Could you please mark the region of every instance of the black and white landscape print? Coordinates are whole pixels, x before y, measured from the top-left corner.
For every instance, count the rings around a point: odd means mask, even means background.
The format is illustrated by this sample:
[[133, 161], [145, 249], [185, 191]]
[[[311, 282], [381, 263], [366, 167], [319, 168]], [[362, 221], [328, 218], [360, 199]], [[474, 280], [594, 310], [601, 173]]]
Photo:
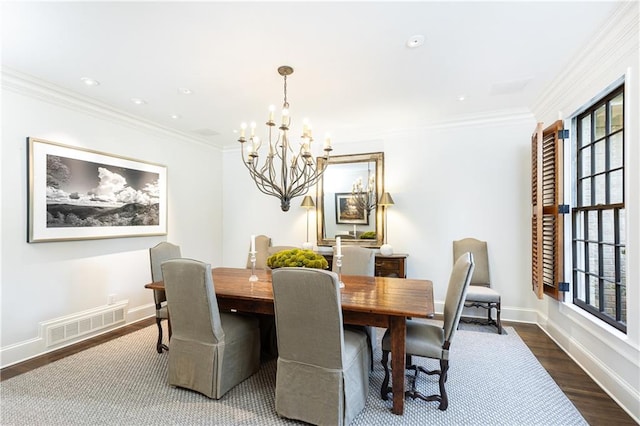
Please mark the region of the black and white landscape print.
[[94, 227], [157, 226], [160, 222], [159, 216], [160, 194], [158, 173], [122, 167], [55, 155], [46, 155], [46, 228], [77, 227]]

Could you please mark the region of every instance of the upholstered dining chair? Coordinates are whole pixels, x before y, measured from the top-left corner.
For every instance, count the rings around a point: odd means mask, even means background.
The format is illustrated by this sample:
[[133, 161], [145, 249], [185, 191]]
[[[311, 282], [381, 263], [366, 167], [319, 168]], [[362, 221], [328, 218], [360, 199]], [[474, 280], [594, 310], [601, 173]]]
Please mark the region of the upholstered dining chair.
[[[149, 248], [152, 282], [163, 281], [161, 266], [162, 262], [170, 259], [181, 258], [181, 250], [179, 246], [168, 242], [159, 242], [156, 246]], [[153, 290], [156, 312], [156, 322], [158, 329], [158, 338], [156, 348], [158, 353], [162, 353], [163, 350], [168, 350], [168, 346], [163, 343], [163, 331], [161, 322], [169, 319], [165, 291], [161, 290]], [[168, 320], [169, 339], [171, 336], [171, 325]]]
[[[453, 258], [456, 259], [462, 254], [466, 252], [470, 252], [474, 255], [475, 263], [475, 268], [467, 294], [465, 303], [465, 307], [484, 308], [487, 312], [487, 317], [486, 324], [492, 324], [496, 326], [498, 334], [502, 334], [501, 313], [501, 295], [491, 285], [489, 269], [488, 247], [486, 242], [473, 238], [467, 238], [453, 242]], [[463, 317], [462, 321], [481, 323], [480, 321], [472, 320], [468, 320]], [[492, 319], [492, 309], [496, 309], [496, 318]]]
[[[256, 269], [266, 269], [266, 265], [267, 259], [269, 255], [268, 250], [271, 245], [271, 238], [265, 235], [257, 235], [255, 238], [256, 262]], [[252, 265], [251, 266], [250, 251], [250, 247], [247, 259], [246, 268], [250, 269]]]
[[278, 415], [286, 418], [300, 420], [314, 424], [348, 425], [365, 406], [368, 393], [369, 379], [369, 357], [365, 333], [344, 328], [342, 321], [341, 298], [337, 273], [317, 269], [296, 267], [273, 269], [272, 278], [279, 353], [277, 363], [275, 405]]
[[[341, 247], [343, 257], [342, 262], [341, 273], [348, 275], [363, 275], [373, 277], [375, 273], [375, 254], [373, 250], [358, 246], [350, 245], [346, 245]], [[371, 367], [373, 370], [373, 364], [374, 342], [376, 342], [376, 332], [375, 327], [369, 326], [349, 326], [351, 327], [358, 328], [366, 332], [371, 356]], [[332, 271], [338, 272], [336, 250], [334, 246], [334, 253], [332, 261]]]
[[259, 367], [260, 350], [258, 320], [254, 317], [233, 313], [219, 312], [210, 265], [196, 260], [188, 259], [172, 259], [161, 264], [173, 332], [170, 344], [168, 364], [168, 381], [169, 385], [193, 390], [213, 399], [219, 399], [235, 386], [255, 373]]
[[[466, 294], [474, 268], [474, 259], [472, 253], [465, 253], [456, 260], [449, 281], [444, 306], [444, 322], [442, 326], [418, 320], [407, 320], [406, 327], [406, 354], [408, 362], [415, 356], [439, 360], [440, 370], [429, 370], [419, 365], [409, 365], [407, 369], [415, 371], [410, 389], [404, 393], [414, 399], [418, 398], [428, 401], [439, 401], [439, 409], [443, 411], [448, 408], [448, 398], [445, 387], [449, 368], [450, 347], [460, 319]], [[389, 370], [388, 365], [391, 346], [391, 335], [388, 329], [382, 340], [382, 346], [383, 354], [382, 358], [385, 374], [381, 389], [381, 398], [386, 401], [389, 393], [393, 390], [389, 386]], [[439, 376], [439, 394], [425, 396], [416, 389], [419, 372]]]
[[[277, 340], [275, 328], [275, 319], [273, 315], [267, 314], [254, 314], [259, 319], [261, 342], [261, 360], [266, 361], [277, 357]], [[268, 269], [267, 260], [271, 255], [280, 251], [297, 247], [291, 246], [271, 246], [272, 242], [271, 238], [265, 235], [259, 235], [255, 237], [256, 260], [256, 269]], [[250, 252], [247, 259], [246, 268], [251, 269]]]

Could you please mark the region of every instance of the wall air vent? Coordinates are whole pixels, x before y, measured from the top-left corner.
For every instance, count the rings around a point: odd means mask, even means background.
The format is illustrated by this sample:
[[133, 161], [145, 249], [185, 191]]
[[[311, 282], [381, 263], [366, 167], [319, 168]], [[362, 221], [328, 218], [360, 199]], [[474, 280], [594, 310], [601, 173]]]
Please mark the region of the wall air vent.
[[41, 323], [41, 335], [45, 337], [47, 347], [57, 345], [98, 331], [106, 328], [121, 324], [126, 322], [126, 315], [128, 300], [120, 302], [54, 320]]

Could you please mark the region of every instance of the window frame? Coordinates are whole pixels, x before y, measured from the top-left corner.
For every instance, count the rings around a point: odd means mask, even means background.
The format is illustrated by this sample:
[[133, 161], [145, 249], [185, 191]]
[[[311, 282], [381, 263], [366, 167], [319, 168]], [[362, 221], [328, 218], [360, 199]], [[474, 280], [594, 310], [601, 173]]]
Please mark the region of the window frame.
[[[622, 322], [622, 313], [628, 304], [626, 291], [623, 299], [621, 292], [628, 284], [625, 276], [628, 263], [626, 256], [626, 236], [620, 228], [620, 220], [624, 219], [626, 229], [625, 190], [625, 123], [625, 83], [623, 79], [607, 89], [602, 96], [589, 102], [587, 106], [573, 116], [575, 136], [572, 140], [572, 155], [571, 186], [573, 205], [571, 212], [571, 254], [572, 298], [573, 304], [622, 332], [627, 333], [626, 320]], [[611, 117], [610, 102], [619, 96], [623, 97], [620, 111], [622, 115], [621, 128], [611, 131]], [[616, 167], [611, 167], [611, 139], [617, 135], [621, 135], [621, 164]], [[611, 175], [614, 171], [621, 174], [621, 202], [611, 202]], [[611, 212], [613, 217], [613, 241], [606, 241], [603, 232], [603, 216], [607, 212]], [[605, 287], [607, 283], [614, 285], [614, 316], [606, 313], [608, 306], [605, 302]], [[613, 256], [613, 281], [606, 275], [604, 261], [606, 257], [604, 253], [605, 248], [612, 248]], [[599, 109], [604, 107], [605, 116], [604, 131], [600, 137], [594, 133], [597, 126], [595, 116]], [[604, 143], [604, 166], [601, 171], [597, 169], [596, 148], [598, 143]], [[583, 144], [581, 121], [590, 115], [589, 132], [589, 143]], [[597, 177], [604, 177], [604, 203], [598, 203], [598, 189], [595, 183]], [[597, 280], [597, 306], [591, 303], [591, 280]], [[584, 205], [582, 186], [589, 179], [589, 203]], [[597, 266], [591, 270], [590, 253], [591, 247], [595, 247]], [[597, 231], [594, 239], [589, 227], [590, 218], [595, 217]], [[588, 157], [589, 164], [588, 173], [584, 173], [583, 162]], [[621, 272], [621, 260], [624, 260], [625, 270]], [[589, 149], [589, 156], [583, 155]]]

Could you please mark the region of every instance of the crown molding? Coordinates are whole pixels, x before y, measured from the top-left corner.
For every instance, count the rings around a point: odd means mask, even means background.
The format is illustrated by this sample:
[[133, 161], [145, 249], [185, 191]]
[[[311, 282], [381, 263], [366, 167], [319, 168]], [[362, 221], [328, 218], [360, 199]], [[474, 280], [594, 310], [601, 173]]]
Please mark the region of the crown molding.
[[220, 150], [218, 146], [212, 144], [210, 140], [166, 127], [155, 122], [121, 111], [106, 104], [72, 91], [2, 65], [1, 72], [1, 85], [2, 91], [6, 90], [58, 106], [85, 114], [120, 125], [135, 129], [156, 136], [166, 137], [188, 143], [197, 144]]
[[538, 121], [545, 119], [554, 119], [563, 108], [568, 112], [572, 112], [590, 99], [611, 83], [621, 77], [628, 66], [637, 65], [628, 63], [628, 58], [634, 54], [638, 55], [639, 43], [638, 34], [639, 6], [636, 1], [622, 2], [598, 31], [575, 55], [567, 64], [565, 68], [540, 95], [534, 103], [532, 108]]

